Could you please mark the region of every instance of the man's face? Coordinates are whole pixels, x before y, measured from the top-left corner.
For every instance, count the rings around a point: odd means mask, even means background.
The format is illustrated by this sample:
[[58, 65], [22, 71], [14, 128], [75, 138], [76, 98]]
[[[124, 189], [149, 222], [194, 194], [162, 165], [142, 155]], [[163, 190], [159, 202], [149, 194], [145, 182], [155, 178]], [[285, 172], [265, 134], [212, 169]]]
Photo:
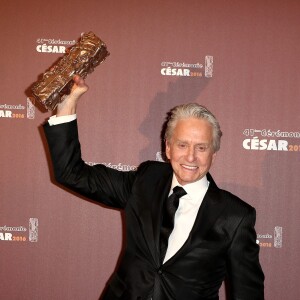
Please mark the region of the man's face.
[[179, 183], [183, 185], [200, 180], [209, 170], [217, 154], [213, 150], [213, 131], [212, 127], [208, 121], [202, 119], [192, 118], [179, 120], [174, 130], [170, 140], [166, 142], [166, 154], [172, 166], [174, 172]]

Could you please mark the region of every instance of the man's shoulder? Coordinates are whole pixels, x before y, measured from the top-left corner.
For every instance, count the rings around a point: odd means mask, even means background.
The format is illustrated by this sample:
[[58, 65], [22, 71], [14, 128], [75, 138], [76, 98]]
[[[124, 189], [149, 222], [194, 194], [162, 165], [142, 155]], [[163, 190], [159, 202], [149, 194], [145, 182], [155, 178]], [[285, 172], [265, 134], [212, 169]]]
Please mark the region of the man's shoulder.
[[220, 202], [221, 201], [230, 206], [234, 207], [248, 210], [252, 210], [253, 208], [250, 204], [243, 200], [238, 196], [227, 190], [222, 188], [219, 188], [216, 184], [212, 176], [208, 172], [207, 176], [210, 183], [210, 192], [213, 193], [214, 197], [218, 198]]
[[138, 170], [140, 172], [146, 172], [144, 171], [151, 172], [168, 172], [172, 171], [172, 168], [170, 164], [166, 162], [156, 161], [149, 161], [151, 160], [143, 162], [139, 165]]
[[248, 213], [253, 212], [253, 210], [255, 210], [253, 206], [250, 205], [250, 204], [243, 200], [238, 196], [226, 190], [222, 189], [220, 189], [220, 192], [222, 196], [223, 201], [225, 201], [227, 205], [232, 211]]
[[163, 182], [166, 183], [171, 182], [172, 174], [172, 168], [170, 164], [162, 162], [154, 161], [147, 161], [140, 164], [136, 172], [135, 181], [136, 179], [135, 183], [141, 187], [145, 184], [146, 184], [147, 188], [154, 188], [154, 189]]

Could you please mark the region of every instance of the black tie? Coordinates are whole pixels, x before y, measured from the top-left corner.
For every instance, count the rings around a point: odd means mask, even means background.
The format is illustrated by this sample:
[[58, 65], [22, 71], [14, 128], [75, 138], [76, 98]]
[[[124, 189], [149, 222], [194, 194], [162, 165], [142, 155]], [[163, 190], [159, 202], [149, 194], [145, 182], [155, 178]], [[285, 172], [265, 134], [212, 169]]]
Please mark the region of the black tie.
[[162, 224], [160, 232], [160, 254], [161, 262], [163, 262], [166, 252], [168, 245], [168, 240], [171, 233], [174, 227], [174, 219], [175, 213], [179, 205], [179, 199], [186, 194], [186, 191], [181, 187], [177, 186], [173, 188], [173, 193], [169, 196], [167, 200], [164, 204], [163, 211], [163, 217]]

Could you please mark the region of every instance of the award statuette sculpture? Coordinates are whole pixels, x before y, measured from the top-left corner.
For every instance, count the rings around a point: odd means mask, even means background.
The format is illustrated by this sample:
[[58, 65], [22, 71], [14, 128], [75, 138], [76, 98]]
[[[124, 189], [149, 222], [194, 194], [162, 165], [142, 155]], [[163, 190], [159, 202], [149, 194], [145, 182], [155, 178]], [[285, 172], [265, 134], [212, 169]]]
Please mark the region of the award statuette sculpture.
[[69, 94], [73, 85], [73, 76], [76, 74], [84, 78], [90, 73], [94, 71], [94, 68], [104, 61], [109, 54], [105, 43], [92, 32], [81, 34], [81, 39], [48, 71], [44, 72], [42, 79], [33, 85], [32, 90], [34, 96], [40, 104], [42, 104], [46, 109], [51, 111], [56, 108], [57, 104], [61, 102], [63, 96]]

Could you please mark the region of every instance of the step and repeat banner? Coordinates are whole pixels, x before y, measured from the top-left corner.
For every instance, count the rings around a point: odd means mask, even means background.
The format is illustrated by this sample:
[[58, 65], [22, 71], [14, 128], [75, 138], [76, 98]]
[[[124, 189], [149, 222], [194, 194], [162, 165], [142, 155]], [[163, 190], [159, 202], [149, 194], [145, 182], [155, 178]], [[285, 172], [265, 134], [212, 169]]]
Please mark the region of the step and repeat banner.
[[[122, 254], [124, 239], [123, 216], [118, 210], [111, 210], [74, 194], [55, 183], [44, 135], [40, 126], [53, 114], [42, 109], [34, 100], [30, 91], [32, 84], [77, 42], [82, 32], [92, 31], [107, 44], [110, 55], [87, 79], [89, 90], [80, 101], [78, 109], [79, 132], [84, 161], [91, 165], [101, 163], [121, 171], [134, 170], [144, 160], [163, 160], [160, 133], [168, 111], [177, 104], [195, 102], [206, 105], [218, 118], [223, 132], [221, 147], [211, 172], [219, 186], [235, 194], [257, 209], [257, 242], [260, 246], [260, 259], [265, 275], [266, 299], [298, 299], [300, 291], [298, 276], [300, 272], [300, 218], [300, 125], [299, 83], [300, 57], [300, 2], [292, 0], [283, 1], [193, 0], [158, 1], [116, 0], [59, 1], [17, 0], [2, 3], [0, 12], [1, 36], [1, 65], [0, 130], [1, 136], [0, 185], [0, 298], [7, 300], [62, 300], [99, 299]], [[220, 299], [226, 299], [224, 286], [220, 293]]]

